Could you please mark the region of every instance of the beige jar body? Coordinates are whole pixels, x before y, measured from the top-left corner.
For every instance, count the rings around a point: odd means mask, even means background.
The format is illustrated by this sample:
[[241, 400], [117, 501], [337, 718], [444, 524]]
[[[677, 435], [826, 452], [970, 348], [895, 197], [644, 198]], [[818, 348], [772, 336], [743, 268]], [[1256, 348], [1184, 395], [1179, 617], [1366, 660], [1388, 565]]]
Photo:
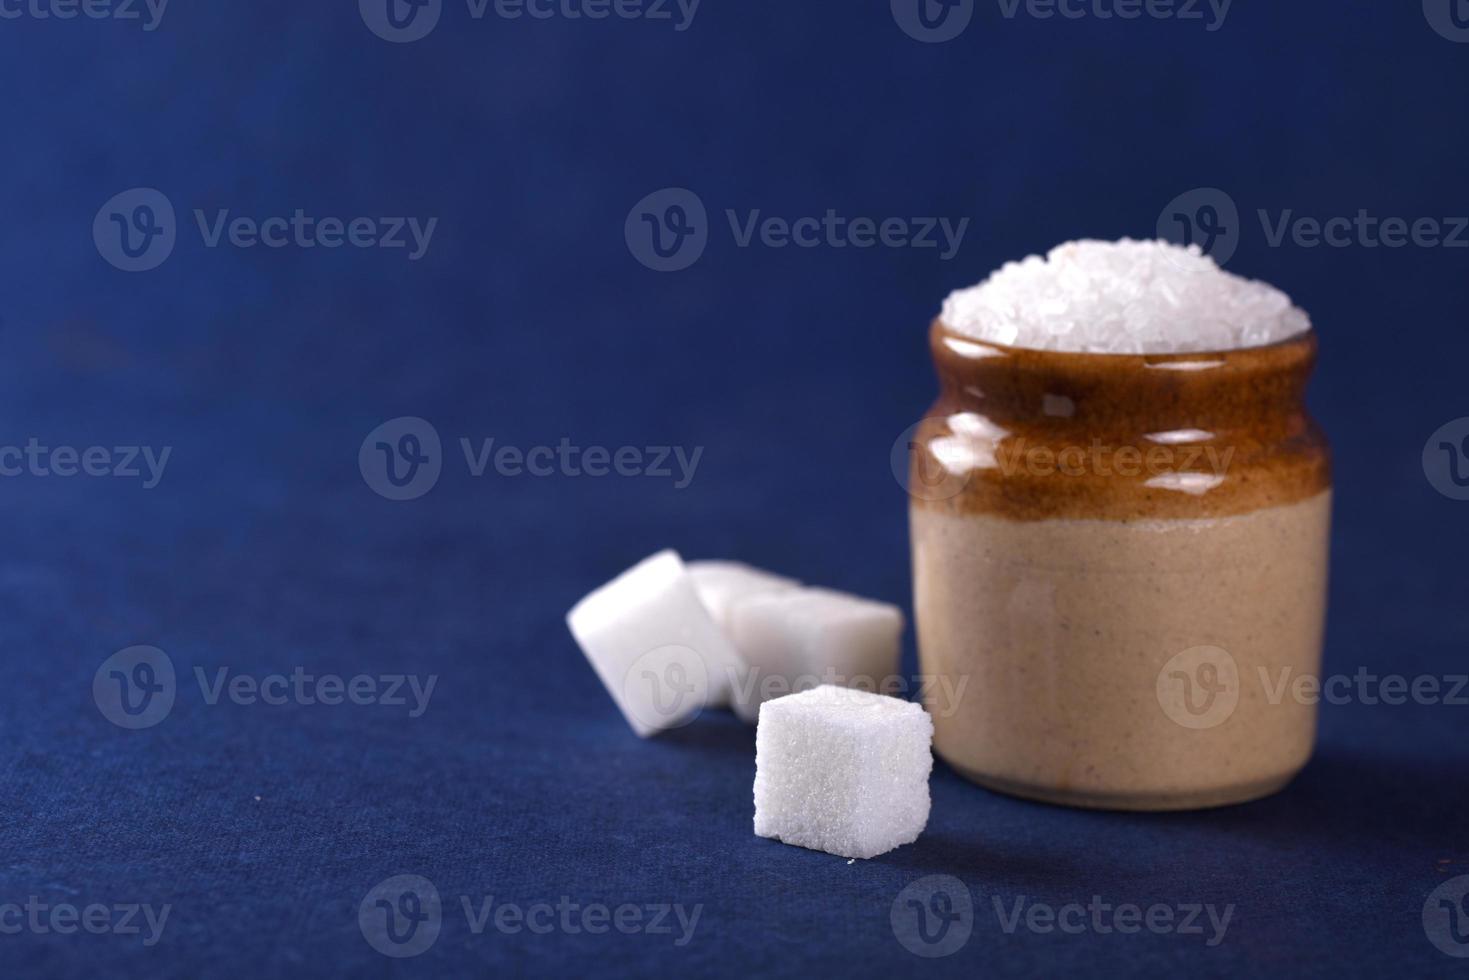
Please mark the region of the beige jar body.
[[934, 720], [936, 752], [965, 777], [1000, 791], [1061, 804], [1135, 810], [1187, 809], [1240, 802], [1276, 792], [1306, 764], [1314, 745], [1316, 706], [1300, 693], [1299, 678], [1319, 678], [1326, 596], [1331, 497], [1326, 445], [1300, 402], [1315, 350], [1313, 338], [1250, 351], [1153, 358], [1010, 351], [953, 339], [939, 326], [934, 341], [945, 392], [913, 446], [911, 529], [918, 645]]

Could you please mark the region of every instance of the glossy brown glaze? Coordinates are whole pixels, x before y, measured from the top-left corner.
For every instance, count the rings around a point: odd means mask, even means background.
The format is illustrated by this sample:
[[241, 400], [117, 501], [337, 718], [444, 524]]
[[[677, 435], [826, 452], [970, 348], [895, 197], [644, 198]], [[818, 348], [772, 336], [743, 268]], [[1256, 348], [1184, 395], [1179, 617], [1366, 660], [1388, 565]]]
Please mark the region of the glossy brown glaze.
[[916, 506], [954, 513], [981, 514], [1030, 521], [1062, 518], [1115, 520], [1192, 519], [1227, 516], [1298, 502], [1330, 489], [1330, 457], [1325, 437], [1305, 409], [1304, 394], [1318, 351], [1314, 332], [1269, 346], [1214, 353], [1155, 355], [1117, 355], [1028, 350], [978, 341], [950, 332], [940, 320], [931, 329], [930, 340], [942, 393], [913, 440], [911, 490]]

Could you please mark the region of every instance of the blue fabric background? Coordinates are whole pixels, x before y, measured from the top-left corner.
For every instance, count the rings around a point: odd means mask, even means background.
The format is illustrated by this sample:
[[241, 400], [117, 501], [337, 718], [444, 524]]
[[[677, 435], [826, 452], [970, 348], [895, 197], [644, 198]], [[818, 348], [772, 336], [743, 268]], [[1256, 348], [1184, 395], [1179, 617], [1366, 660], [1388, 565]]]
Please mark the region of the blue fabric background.
[[[1177, 21], [1007, 18], [988, 2], [958, 40], [922, 45], [899, 31], [887, 4], [706, 0], [688, 31], [649, 21], [473, 20], [453, 1], [430, 37], [400, 46], [373, 37], [351, 2], [175, 3], [156, 31], [119, 21], [0, 19], [4, 183], [0, 183], [0, 444], [173, 446], [163, 482], [23, 476], [1, 480], [0, 651], [9, 678], [0, 688], [0, 901], [172, 904], [161, 943], [114, 935], [0, 934], [0, 974], [33, 977], [688, 975], [1443, 975], [1461, 966], [1428, 943], [1419, 916], [1429, 891], [1468, 868], [1466, 707], [1328, 705], [1317, 758], [1290, 790], [1266, 802], [1214, 812], [1154, 817], [1069, 811], [994, 796], [937, 767], [929, 832], [915, 845], [857, 864], [752, 836], [753, 731], [722, 712], [648, 743], [633, 738], [566, 633], [561, 615], [584, 592], [656, 548], [737, 559], [908, 606], [906, 499], [887, 465], [891, 443], [934, 397], [924, 331], [942, 296], [1003, 262], [1077, 236], [1149, 236], [1169, 199], [1195, 186], [1227, 189], [1246, 216], [1232, 270], [1276, 281], [1315, 316], [1325, 349], [1312, 401], [1338, 452], [1328, 672], [1464, 673], [1464, 570], [1469, 509], [1434, 492], [1419, 463], [1429, 433], [1468, 411], [1469, 251], [1269, 246], [1253, 213], [1443, 217], [1464, 213], [1469, 47], [1436, 35], [1416, 2], [1238, 2], [1219, 31]], [[206, 248], [187, 216], [195, 208], [238, 214], [439, 216], [430, 252]], [[737, 248], [722, 221], [724, 208], [771, 213], [970, 217], [962, 251]], [[457, 450], [460, 436], [515, 444], [704, 446], [696, 480], [469, 477]], [[439, 674], [430, 708], [207, 705], [191, 681], [194, 667], [260, 673]], [[1004, 933], [990, 899], [1063, 902], [1234, 902], [1228, 938]], [[696, 937], [469, 934], [457, 896], [519, 902], [703, 904]], [[633, 261], [622, 228], [634, 201], [669, 185], [696, 190], [716, 222], [708, 252], [688, 271], [659, 275]], [[363, 484], [356, 452], [374, 425], [404, 414], [430, 419], [447, 444], [444, 476], [422, 500], [391, 503]], [[113, 727], [92, 702], [92, 675], [112, 652], [137, 643], [167, 650], [184, 681], [170, 717], [144, 732]], [[101, 260], [90, 230], [103, 201], [138, 185], [163, 190], [180, 214], [179, 245], [159, 269], [128, 275]], [[386, 959], [358, 931], [357, 905], [376, 883], [398, 873], [429, 877], [451, 907], [436, 945], [415, 959]], [[974, 935], [955, 956], [922, 961], [895, 940], [888, 911], [906, 884], [932, 873], [959, 876], [975, 895]]]

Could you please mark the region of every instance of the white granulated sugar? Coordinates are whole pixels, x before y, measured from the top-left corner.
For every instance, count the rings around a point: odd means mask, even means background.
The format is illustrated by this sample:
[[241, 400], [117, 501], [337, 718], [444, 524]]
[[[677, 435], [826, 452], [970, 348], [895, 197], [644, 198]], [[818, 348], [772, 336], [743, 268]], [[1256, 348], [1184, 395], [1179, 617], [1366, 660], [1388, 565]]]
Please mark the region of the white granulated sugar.
[[760, 836], [853, 859], [874, 857], [916, 840], [926, 826], [930, 810], [929, 778], [932, 768], [932, 719], [919, 705], [899, 699], [828, 685], [761, 704], [757, 729], [754, 832]]
[[1145, 354], [1219, 351], [1273, 344], [1312, 329], [1309, 317], [1276, 287], [1226, 272], [1195, 245], [1186, 248], [1163, 241], [1075, 241], [1058, 246], [1045, 257], [1035, 256], [1006, 264], [979, 285], [952, 293], [943, 304], [942, 320], [953, 332], [1001, 345], [1057, 351]]

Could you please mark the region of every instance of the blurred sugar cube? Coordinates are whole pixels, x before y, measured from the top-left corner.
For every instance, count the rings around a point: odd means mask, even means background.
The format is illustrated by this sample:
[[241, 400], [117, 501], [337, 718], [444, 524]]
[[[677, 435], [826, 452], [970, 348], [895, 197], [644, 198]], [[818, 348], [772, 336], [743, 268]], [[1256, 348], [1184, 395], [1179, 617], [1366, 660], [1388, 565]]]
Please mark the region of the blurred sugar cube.
[[710, 693], [724, 690], [743, 669], [740, 659], [725, 632], [718, 627], [697, 593], [692, 579], [677, 553], [669, 549], [648, 558], [582, 599], [566, 616], [570, 631], [631, 728], [641, 737], [684, 724], [710, 703]]
[[[717, 625], [728, 632], [730, 628], [729, 616], [734, 606], [750, 596], [799, 588], [800, 582], [741, 563], [729, 561], [697, 561], [688, 563], [687, 569], [698, 594]], [[722, 677], [711, 683], [709, 702], [712, 707], [729, 705], [732, 690], [739, 682], [739, 677]]]
[[727, 626], [729, 613], [733, 605], [747, 596], [768, 592], [789, 590], [801, 586], [798, 581], [759, 569], [746, 564], [730, 561], [696, 561], [687, 563], [687, 570], [693, 580], [696, 590], [717, 624]]
[[925, 828], [930, 810], [929, 778], [932, 768], [932, 719], [919, 705], [895, 698], [825, 684], [809, 691], [769, 700], [760, 706], [757, 726], [754, 830], [757, 835], [849, 858], [871, 858], [916, 840]]
[[824, 683], [875, 690], [898, 673], [904, 618], [898, 607], [827, 589], [809, 588], [761, 592], [734, 601], [728, 614], [728, 632], [747, 669], [731, 691], [731, 703], [737, 715], [753, 723], [762, 702]]

